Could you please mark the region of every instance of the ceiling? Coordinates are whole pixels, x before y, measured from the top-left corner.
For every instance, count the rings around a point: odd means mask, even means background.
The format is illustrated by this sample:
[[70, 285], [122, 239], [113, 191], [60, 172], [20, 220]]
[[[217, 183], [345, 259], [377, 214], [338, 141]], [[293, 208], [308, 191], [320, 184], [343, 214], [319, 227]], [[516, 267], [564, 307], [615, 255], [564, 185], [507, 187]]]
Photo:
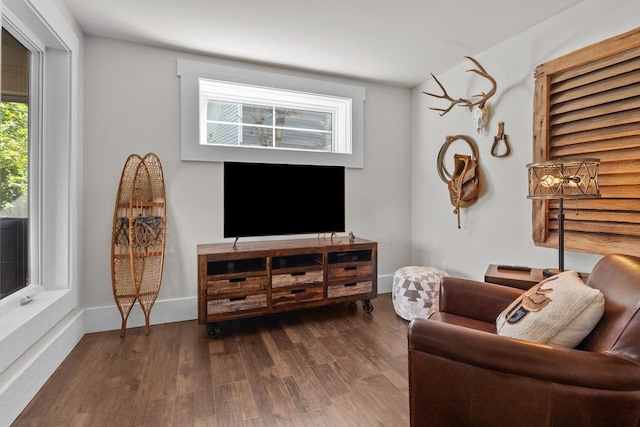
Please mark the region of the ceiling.
[[496, 0], [296, 0], [234, 0], [230, 1], [194, 0], [63, 0], [83, 31], [90, 35], [234, 59], [378, 82], [405, 87], [413, 87], [429, 79], [429, 73], [439, 74], [464, 61], [463, 55], [473, 56], [582, 1], [578, 0], [540, 0], [532, 1]]

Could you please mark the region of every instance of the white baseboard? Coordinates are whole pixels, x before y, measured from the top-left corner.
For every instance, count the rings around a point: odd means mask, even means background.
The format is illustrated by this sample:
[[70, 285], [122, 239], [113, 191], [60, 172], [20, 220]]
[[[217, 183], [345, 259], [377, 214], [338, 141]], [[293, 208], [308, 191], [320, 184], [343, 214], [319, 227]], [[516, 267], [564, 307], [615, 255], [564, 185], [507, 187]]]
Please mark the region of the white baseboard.
[[0, 427], [8, 427], [16, 419], [53, 373], [69, 354], [84, 335], [84, 317], [82, 312], [62, 321], [51, 332], [46, 335], [33, 347], [23, 354], [19, 366], [13, 366], [1, 374], [11, 376], [0, 391]]
[[387, 275], [383, 276], [378, 276], [378, 293], [380, 294], [387, 293], [391, 293], [392, 291], [393, 275]]
[[[157, 301], [152, 308], [150, 316], [150, 325], [169, 323], [197, 319], [197, 297]], [[111, 330], [117, 330], [121, 328], [121, 316], [116, 306], [108, 306], [85, 309], [85, 333], [101, 332]], [[145, 326], [144, 315], [138, 304], [136, 304], [131, 311], [127, 323], [127, 328]], [[390, 293], [392, 290], [393, 275], [378, 276], [378, 293]]]
[[[169, 323], [197, 319], [197, 297], [186, 298], [167, 300], [157, 300], [152, 309], [150, 315], [150, 325]], [[120, 330], [122, 322], [120, 313], [116, 305], [109, 306], [92, 308], [85, 309], [85, 333], [101, 332], [111, 330]], [[137, 302], [132, 309], [127, 320], [127, 328], [145, 326], [144, 313]]]

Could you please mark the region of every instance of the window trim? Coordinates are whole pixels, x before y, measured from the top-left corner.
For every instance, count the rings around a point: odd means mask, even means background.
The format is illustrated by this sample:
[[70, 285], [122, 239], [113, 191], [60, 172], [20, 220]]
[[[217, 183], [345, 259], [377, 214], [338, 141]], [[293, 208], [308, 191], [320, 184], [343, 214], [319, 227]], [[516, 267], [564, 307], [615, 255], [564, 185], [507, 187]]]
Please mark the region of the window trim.
[[[80, 42], [78, 37], [53, 3], [43, 0], [25, 1], [3, 1], [1, 10], [3, 26], [17, 29], [30, 40], [38, 40], [43, 53], [39, 68], [42, 73], [42, 85], [37, 88], [41, 96], [41, 102], [37, 108], [41, 115], [40, 125], [37, 130], [40, 141], [38, 153], [41, 173], [37, 178], [40, 187], [39, 210], [48, 214], [39, 216], [41, 243], [39, 249], [40, 281], [14, 293], [0, 301], [0, 361], [0, 375], [16, 367], [16, 362], [57, 326], [77, 306], [78, 248], [78, 232], [74, 225], [80, 223], [78, 219], [78, 195], [81, 190], [78, 179], [77, 114], [77, 82], [78, 58]], [[33, 295], [33, 301], [23, 306], [18, 301], [26, 295]]]
[[[365, 89], [362, 87], [277, 73], [217, 64], [177, 59], [177, 72], [181, 83], [181, 160], [222, 162], [226, 161], [326, 165], [343, 166], [353, 168], [364, 168], [364, 113]], [[264, 149], [242, 146], [204, 145], [200, 143], [200, 79], [204, 79], [286, 90], [346, 98], [351, 99], [352, 108], [351, 121], [351, 152], [342, 153], [321, 151], [286, 149]], [[348, 127], [343, 132], [350, 132]]]

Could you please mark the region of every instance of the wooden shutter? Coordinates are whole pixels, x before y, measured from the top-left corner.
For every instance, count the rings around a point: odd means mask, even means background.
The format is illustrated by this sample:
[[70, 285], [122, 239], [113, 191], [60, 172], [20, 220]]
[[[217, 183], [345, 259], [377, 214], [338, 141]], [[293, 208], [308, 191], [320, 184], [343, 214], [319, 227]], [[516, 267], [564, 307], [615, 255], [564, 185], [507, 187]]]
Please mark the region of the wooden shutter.
[[[535, 71], [535, 86], [533, 128], [533, 161], [537, 162], [562, 157], [593, 157], [601, 160], [599, 181], [602, 199], [564, 200], [565, 224], [565, 249], [598, 254], [621, 253], [640, 255], [640, 27], [626, 33], [581, 49], [538, 66]], [[534, 200], [532, 209], [533, 239], [537, 246], [557, 247], [557, 216], [558, 202], [550, 200]]]

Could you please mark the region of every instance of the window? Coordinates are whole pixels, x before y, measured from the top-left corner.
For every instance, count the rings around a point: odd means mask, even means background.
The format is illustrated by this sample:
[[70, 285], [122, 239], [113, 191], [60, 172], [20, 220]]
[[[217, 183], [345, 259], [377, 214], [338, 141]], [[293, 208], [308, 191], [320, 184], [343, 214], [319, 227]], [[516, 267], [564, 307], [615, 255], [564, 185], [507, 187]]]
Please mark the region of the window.
[[[565, 213], [575, 209], [576, 215], [567, 213], [565, 221], [565, 248], [574, 250], [599, 254], [618, 253], [640, 255], [640, 28], [595, 44], [543, 64], [536, 68], [535, 77], [534, 121], [534, 162], [561, 157], [588, 157], [601, 159], [599, 181], [602, 198], [572, 201], [564, 200]], [[537, 246], [557, 247], [557, 201], [533, 201], [533, 239]]]
[[2, 32], [2, 89], [0, 95], [0, 105], [2, 121], [0, 128], [0, 186], [1, 190], [0, 207], [0, 299], [5, 297], [27, 286], [29, 271], [29, 216], [28, 212], [29, 182], [28, 176], [29, 102], [29, 71], [30, 51], [3, 27]]
[[182, 159], [203, 161], [241, 161], [271, 163], [334, 165], [353, 167], [363, 167], [363, 113], [364, 89], [359, 87], [258, 71], [189, 61], [178, 60], [178, 73], [181, 77], [182, 115]]
[[351, 153], [351, 99], [326, 96], [239, 84], [200, 79], [200, 143], [265, 148], [293, 149], [345, 153]]
[[[63, 320], [77, 305], [77, 284], [79, 269], [78, 235], [77, 226], [79, 222], [78, 198], [82, 191], [78, 174], [77, 118], [77, 103], [79, 38], [53, 3], [39, 0], [26, 2], [20, 1], [2, 2], [2, 26], [25, 48], [29, 50], [28, 107], [28, 285], [1, 299], [0, 307], [0, 375], [19, 360], [25, 361], [22, 368], [0, 380], [0, 392], [9, 390], [12, 395], [27, 396], [40, 386], [55, 367], [55, 363], [46, 364], [47, 373], [35, 374], [24, 366], [37, 359], [34, 353], [28, 358], [20, 358]], [[22, 306], [20, 300], [30, 295], [32, 303]], [[39, 347], [37, 354], [52, 354]]]

